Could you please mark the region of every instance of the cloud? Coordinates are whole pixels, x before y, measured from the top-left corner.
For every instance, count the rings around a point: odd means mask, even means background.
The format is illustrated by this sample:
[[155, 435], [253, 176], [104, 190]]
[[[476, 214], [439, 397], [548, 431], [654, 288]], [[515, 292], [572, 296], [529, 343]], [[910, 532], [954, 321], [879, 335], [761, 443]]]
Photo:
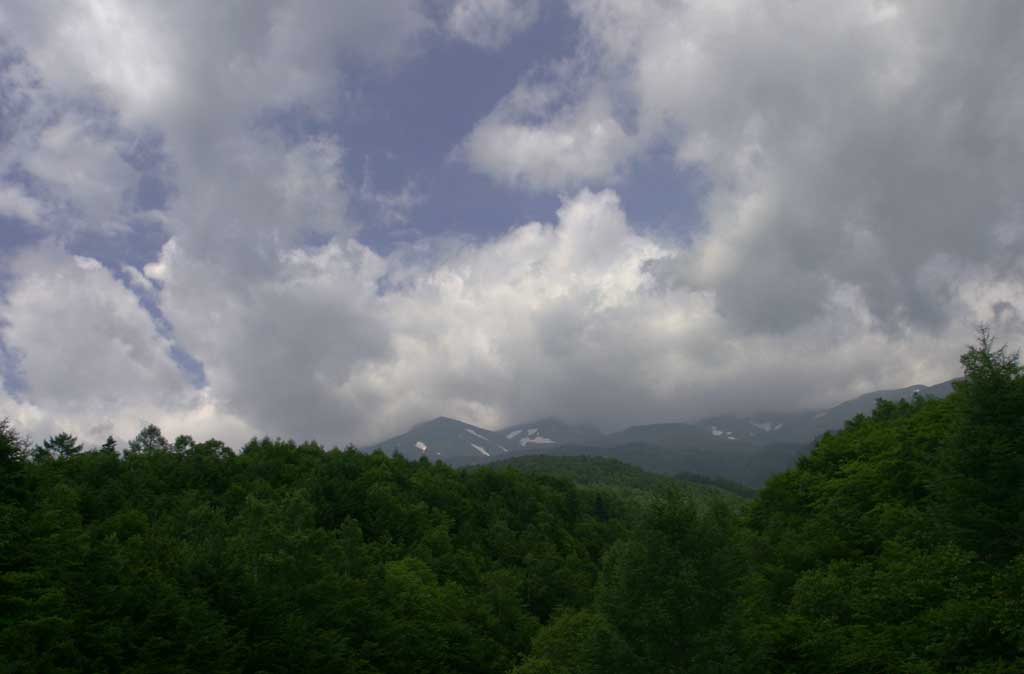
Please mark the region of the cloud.
[[203, 363], [207, 381], [245, 418], [260, 419], [259, 427], [269, 432], [342, 441], [340, 424], [349, 417], [336, 392], [363, 359], [382, 354], [387, 350], [388, 330], [374, 315], [372, 308], [381, 264], [376, 255], [353, 241], [338, 241], [314, 251], [300, 248], [282, 250], [272, 262], [273, 270], [259, 278], [238, 279], [232, 269], [194, 254], [172, 240], [160, 258], [161, 308], [185, 348]]
[[[638, 145], [637, 140], [628, 134], [613, 114], [610, 96], [596, 87], [577, 100], [565, 101], [565, 88], [550, 82], [522, 83], [502, 101], [492, 113], [478, 123], [460, 147], [459, 154], [470, 167], [507, 185], [537, 190], [559, 190], [577, 187], [583, 183], [614, 183]], [[540, 117], [542, 123], [530, 123]]]
[[387, 71], [416, 52], [419, 39], [433, 28], [419, 3], [392, 1], [368, 3], [299, 2], [211, 8], [205, 3], [113, 2], [9, 2], [0, 12], [0, 23], [10, 46], [3, 79], [18, 118], [7, 151], [0, 151], [0, 175], [26, 171], [55, 204], [81, 210], [81, 225], [116, 230], [140, 178], [132, 159], [140, 138], [153, 136], [157, 146], [149, 168], [159, 170], [178, 194], [188, 194], [197, 206], [176, 200], [166, 221], [171, 233], [248, 229], [262, 236], [294, 236], [297, 229], [351, 228], [341, 223], [345, 196], [339, 188], [342, 148], [330, 132], [296, 135], [274, 124], [279, 117], [300, 118], [312, 128], [328, 128], [335, 102], [343, 95], [346, 65]]
[[386, 226], [406, 225], [409, 221], [410, 215], [413, 211], [427, 200], [426, 196], [413, 181], [407, 182], [400, 190], [391, 192], [378, 190], [375, 186], [368, 167], [364, 167], [363, 179], [358, 191], [358, 196], [361, 201], [375, 209], [377, 216], [376, 221]]
[[[178, 342], [204, 363], [208, 388], [195, 392], [166, 353], [170, 345], [131, 293], [96, 262], [51, 252], [24, 257], [17, 268], [19, 281], [3, 314], [17, 330], [4, 332], [4, 343], [18, 352], [34, 353], [37, 360], [21, 367], [28, 388], [15, 415], [48, 428], [114, 428], [127, 436], [146, 418], [201, 436], [203, 430], [232, 439], [260, 432], [326, 441], [368, 443], [443, 411], [490, 427], [547, 414], [594, 421], [609, 429], [629, 423], [691, 417], [721, 411], [821, 404], [880, 386], [950, 377], [960, 346], [970, 340], [972, 320], [1013, 320], [1003, 301], [1020, 307], [1024, 293], [1019, 285], [961, 284], [959, 300], [969, 310], [955, 329], [938, 336], [916, 330], [897, 337], [876, 330], [863, 298], [851, 287], [834, 294], [827, 313], [786, 335], [735, 333], [717, 311], [714, 292], [662, 285], [649, 269], [681, 252], [643, 236], [630, 225], [615, 193], [583, 191], [564, 201], [555, 223], [526, 223], [486, 243], [418, 242], [384, 257], [351, 240], [337, 238], [323, 247], [281, 249], [272, 274], [238, 283], [232, 271], [171, 241], [146, 275], [161, 281], [160, 304]], [[79, 319], [65, 304], [89, 314], [78, 331], [52, 331], [54, 322]], [[96, 369], [72, 366], [87, 357]], [[136, 345], [127, 351], [116, 346], [127, 339]]]
[[[186, 250], [204, 274], [224, 287], [193, 285], [190, 289], [244, 302], [245, 288], [279, 272], [278, 250], [299, 246], [312, 237], [351, 236], [358, 228], [347, 215], [349, 191], [344, 181], [343, 147], [330, 132], [295, 134], [275, 121], [285, 115], [314, 129], [329, 127], [335, 101], [343, 95], [346, 68], [356, 66], [385, 74], [416, 52], [420, 38], [434, 28], [420, 3], [399, 1], [343, 4], [313, 1], [211, 8], [205, 3], [84, 2], [71, 4], [45, 1], [6, 3], [0, 12], [4, 48], [2, 74], [5, 141], [0, 148], [0, 174], [4, 211], [43, 224], [62, 240], [76, 228], [111, 233], [133, 217], [160, 223], [170, 239], [163, 251]], [[46, 247], [26, 252], [9, 269], [14, 277], [6, 298], [3, 343], [18, 356], [19, 380], [26, 383], [15, 400], [8, 391], [4, 402], [40, 429], [62, 424], [86, 434], [86, 416], [106, 419], [122, 433], [143, 418], [181, 425], [183, 418], [240, 439], [248, 427], [235, 419], [218, 392], [192, 389], [173, 358], [174, 326], [165, 334], [133, 294], [90, 258], [81, 258], [88, 271]], [[48, 293], [64, 294], [98, 310], [79, 340], [64, 344], [76, 331], [33, 342], [44, 316], [54, 319], [72, 310]], [[135, 202], [141, 163], [167, 181], [168, 204], [156, 213]], [[145, 278], [129, 266], [125, 272], [133, 286], [151, 295], [148, 279], [162, 280], [170, 272], [156, 263], [145, 265]], [[90, 386], [108, 368], [125, 396]], [[50, 351], [61, 351], [60, 368], [46, 368]], [[80, 359], [92, 365], [75, 369], [70, 363]], [[124, 319], [100, 324], [107, 313]], [[66, 289], [62, 284], [72, 277], [81, 284]], [[127, 382], [145, 382], [145, 393]]]
[[123, 229], [125, 225], [120, 221], [129, 192], [138, 179], [138, 172], [122, 157], [126, 147], [122, 139], [103, 131], [90, 128], [93, 124], [76, 113], [68, 113], [41, 131], [36, 146], [20, 162], [21, 167], [48, 187], [50, 197], [58, 204], [65, 204], [76, 212], [71, 217], [77, 222], [76, 226], [107, 231]]
[[27, 194], [23, 188], [17, 185], [0, 186], [0, 216], [4, 216], [19, 219], [34, 224], [39, 222], [43, 208], [41, 203]]
[[[0, 339], [6, 352], [14, 355], [13, 366], [25, 387], [16, 398], [5, 393], [3, 414], [11, 414], [17, 424], [41, 437], [68, 427], [94, 443], [109, 434], [130, 438], [145, 423], [158, 421], [168, 425], [168, 432], [187, 432], [186, 421], [200, 421], [216, 404], [207, 392], [195, 391], [171, 356], [171, 340], [159, 331], [151, 316], [140, 304], [138, 298], [95, 259], [71, 255], [50, 242], [20, 252], [10, 263], [15, 280], [0, 306]], [[245, 436], [244, 426], [221, 412], [217, 431], [231, 433], [236, 441]]]
[[406, 58], [421, 35], [432, 27], [419, 3], [389, 0], [371, 3], [337, 3], [326, 0], [304, 0], [286, 3], [262, 3], [212, 8], [205, 2], [83, 2], [71, 4], [52, 0], [7, 2], [0, 18], [12, 43], [23, 49], [47, 86], [66, 95], [101, 95], [129, 123], [158, 123], [161, 128], [189, 126], [198, 133], [210, 123], [222, 123], [249, 110], [321, 102], [338, 90], [337, 63], [345, 59], [386, 66]]
[[107, 110], [78, 111], [69, 103], [61, 105], [38, 76], [38, 70], [9, 48], [0, 47], [0, 86], [4, 91], [2, 103], [4, 142], [0, 148], [0, 210], [50, 233], [69, 231], [115, 232], [125, 229], [123, 218], [140, 174], [126, 158], [131, 142], [117, 128]]
[[[876, 388], [949, 378], [977, 320], [987, 320], [1008, 341], [1019, 341], [1024, 293], [1022, 202], [1024, 95], [1019, 79], [1021, 10], [1013, 3], [936, 10], [934, 5], [837, 5], [595, 1], [571, 3], [584, 31], [577, 56], [529, 75], [477, 124], [456, 152], [468, 166], [509, 187], [562, 194], [558, 212], [489, 238], [451, 235], [412, 241], [385, 255], [359, 242], [351, 201], [377, 202], [385, 220], [407, 218], [416, 193], [380, 194], [352, 179], [345, 168], [346, 140], [332, 123], [351, 68], [380, 75], [413, 57], [432, 25], [417, 3], [302, 3], [213, 8], [190, 3], [9, 3], [0, 10], [0, 26], [21, 51], [5, 71], [3, 107], [20, 121], [0, 152], [4, 180], [0, 208], [53, 229], [132, 221], [143, 150], [167, 186], [167, 203], [150, 216], [167, 236], [157, 257], [117, 266], [127, 286], [96, 260], [49, 241], [16, 255], [2, 305], [0, 336], [19, 379], [0, 398], [0, 406], [34, 434], [65, 428], [86, 435], [132, 435], [144, 420], [236, 441], [254, 432], [359, 444], [391, 434], [443, 413], [491, 426], [552, 414], [614, 426], [737, 411], [823, 405]], [[632, 170], [667, 145], [677, 161], [681, 191], [694, 171], [706, 182], [700, 229], [669, 241], [640, 229], [625, 208]], [[174, 357], [181, 350], [202, 363], [206, 384], [196, 389]]]
[[446, 24], [447, 29], [451, 34], [476, 46], [486, 49], [497, 49], [503, 47], [516, 35], [531, 27], [540, 16], [540, 4], [538, 0], [457, 0], [450, 10]]
[[[913, 326], [940, 332], [956, 314], [954, 277], [937, 271], [965, 265], [968, 274], [1003, 274], [1019, 281], [1014, 263], [1024, 252], [1020, 223], [1024, 201], [1012, 178], [1024, 174], [1024, 95], [1016, 74], [1023, 50], [1013, 36], [1024, 16], [1016, 3], [993, 3], [981, 8], [936, 8], [924, 3], [881, 3], [836, 7], [778, 4], [769, 8], [741, 3], [671, 3], [582, 0], [572, 5], [585, 30], [574, 68], [554, 63], [546, 90], [574, 92], [555, 103], [526, 83], [475, 128], [465, 141], [470, 166], [502, 182], [546, 189], [607, 183], [638, 159], [638, 147], [672, 146], [680, 169], [700, 170], [710, 189], [703, 206], [703, 226], [694, 244], [659, 269], [670, 282], [715, 293], [717, 310], [737, 331], [783, 333], [821, 317], [841, 288], [856, 288], [880, 329], [898, 331]], [[595, 96], [618, 103], [616, 114], [631, 141], [596, 142], [593, 115], [582, 114]], [[579, 71], [595, 73], [581, 89]]]
[[122, 265], [121, 270], [127, 278], [130, 286], [143, 293], [153, 293], [156, 289], [152, 280], [136, 268], [130, 265]]
[[18, 365], [29, 385], [32, 398], [40, 404], [71, 408], [95, 397], [90, 392], [96, 387], [117, 398], [130, 399], [137, 396], [158, 402], [172, 400], [184, 387], [177, 367], [169, 355], [170, 342], [158, 334], [149, 315], [140, 305], [136, 297], [116, 280], [99, 262], [91, 258], [70, 255], [51, 245], [26, 251], [14, 259], [12, 266], [16, 282], [5, 298], [4, 315], [8, 322], [2, 331], [5, 344], [19, 354]]
[[336, 239], [324, 247], [281, 250], [276, 274], [243, 288], [231, 283], [221, 270], [171, 244], [161, 257], [162, 308], [188, 350], [204, 362], [211, 389], [220, 392], [240, 417], [279, 433], [339, 442], [376, 440], [441, 412], [491, 426], [551, 414], [597, 422], [607, 427], [642, 421], [688, 418], [722, 411], [812, 406], [843, 399], [875, 387], [937, 381], [953, 375], [961, 346], [971, 340], [972, 322], [996, 319], [995, 297], [1024, 301], [1021, 285], [957, 284], [962, 319], [939, 336], [913, 326], [898, 336], [878, 330], [863, 295], [853, 286], [836, 287], [822, 314], [784, 334], [737, 332], [719, 312], [714, 291], [664, 284], [651, 270], [685, 252], [646, 237], [631, 226], [614, 191], [582, 192], [564, 200], [555, 223], [526, 223], [484, 243], [420, 241], [384, 257], [350, 240]]
[[[277, 275], [241, 289], [218, 275], [221, 271], [170, 245], [161, 258], [162, 308], [188, 350], [204, 362], [210, 386], [235, 403], [244, 418], [257, 418], [274, 428], [296, 436], [365, 441], [435, 413], [438, 408], [493, 423], [507, 418], [510, 398], [537, 405], [524, 382], [543, 390], [569, 377], [566, 370], [593, 369], [589, 359], [624, 334], [614, 323], [642, 313], [650, 279], [643, 265], [667, 252], [632, 232], [614, 194], [584, 192], [563, 204], [557, 225], [527, 224], [488, 244], [439, 247], [437, 256], [416, 247], [383, 258], [357, 243], [337, 240], [322, 248], [281, 251]], [[622, 372], [590, 374], [610, 385]], [[582, 351], [579, 338], [595, 342]]]

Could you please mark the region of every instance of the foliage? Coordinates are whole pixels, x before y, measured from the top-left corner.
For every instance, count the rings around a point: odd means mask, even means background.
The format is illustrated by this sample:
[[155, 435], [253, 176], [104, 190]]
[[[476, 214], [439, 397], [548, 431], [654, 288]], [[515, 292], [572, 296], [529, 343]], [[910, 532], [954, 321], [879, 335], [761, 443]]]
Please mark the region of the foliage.
[[504, 672], [512, 667], [538, 629], [560, 607], [581, 607], [590, 602], [600, 558], [618, 532], [615, 503], [597, 510], [595, 498], [557, 480], [538, 480], [511, 471], [456, 471], [438, 464], [268, 440], [253, 441], [237, 455], [216, 441], [168, 443], [154, 426], [144, 430], [123, 456], [111, 450], [64, 452], [26, 463], [21, 439], [4, 424], [5, 455], [26, 476], [24, 507], [6, 503], [0, 514], [0, 636], [1, 672], [109, 671], [203, 671]]
[[720, 489], [647, 473], [605, 458], [531, 457], [496, 466], [457, 471], [443, 464], [268, 439], [254, 440], [237, 453], [216, 440], [168, 439], [149, 425], [119, 455], [113, 438], [89, 452], [67, 433], [54, 436], [35, 449], [4, 420], [0, 430], [0, 672], [512, 672], [519, 674], [630, 672], [769, 673], [956, 672], [988, 674], [1024, 672], [1024, 378], [1017, 354], [998, 348], [985, 331], [962, 359], [965, 375], [946, 400], [879, 401], [872, 415], [855, 417], [838, 433], [828, 434], [790, 470], [776, 476], [748, 503]]
[[0, 420], [0, 503], [7, 503], [18, 499], [22, 494], [25, 461], [28, 454], [28, 442], [13, 428], [8, 419], [4, 418]]
[[756, 494], [758, 490], [725, 478], [705, 475], [685, 471], [678, 473], [674, 476], [677, 480], [688, 483], [711, 486], [746, 499], [753, 498]]
[[1004, 672], [1024, 670], [1024, 647], [1019, 626], [1019, 573], [1024, 546], [1024, 472], [1021, 461], [1024, 456], [1024, 378], [1016, 355], [995, 347], [986, 331], [962, 359], [965, 376], [946, 400], [880, 401], [871, 417], [854, 418], [841, 433], [827, 435], [797, 467], [772, 479], [751, 506], [747, 522], [755, 536], [750, 553], [758, 565], [747, 584], [760, 590], [744, 598], [743, 638], [760, 655], [754, 671], [783, 672], [947, 672]]
[[551, 622], [538, 632], [532, 642], [530, 656], [513, 670], [513, 674], [618, 674], [637, 670], [642, 664], [626, 641], [604, 615], [595, 610], [562, 610], [553, 617]]
[[52, 459], [66, 459], [79, 453], [84, 449], [83, 445], [79, 443], [76, 437], [65, 432], [63, 432], [44, 440], [42, 445], [34, 448], [33, 453], [33, 458], [38, 461]]
[[755, 491], [727, 480], [707, 477], [691, 473], [682, 473], [672, 477], [650, 473], [642, 468], [612, 458], [584, 455], [553, 455], [533, 454], [516, 457], [495, 463], [490, 466], [509, 469], [533, 475], [542, 475], [565, 480], [584, 487], [604, 487], [619, 491], [623, 495], [636, 495], [629, 492], [650, 492], [669, 489], [681, 489], [691, 495], [694, 500], [702, 502], [718, 500], [722, 498], [730, 499], [734, 496], [752, 497]]

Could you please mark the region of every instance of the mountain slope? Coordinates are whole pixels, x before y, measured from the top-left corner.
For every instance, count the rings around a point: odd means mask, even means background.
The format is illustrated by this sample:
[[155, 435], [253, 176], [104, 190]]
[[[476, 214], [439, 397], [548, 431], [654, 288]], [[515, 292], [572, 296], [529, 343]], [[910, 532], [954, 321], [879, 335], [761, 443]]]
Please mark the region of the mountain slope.
[[453, 465], [459, 465], [484, 462], [503, 455], [508, 455], [511, 448], [503, 436], [492, 431], [457, 420], [445, 417], [440, 417], [418, 425], [404, 434], [370, 445], [373, 450], [379, 448], [388, 453], [396, 451], [407, 458], [416, 459], [424, 456], [442, 460]]
[[681, 447], [677, 446], [662, 446], [646, 443], [632, 443], [624, 445], [582, 446], [570, 445], [533, 449], [528, 453], [555, 456], [589, 456], [613, 459], [636, 466], [653, 473], [673, 476], [682, 473], [689, 473], [712, 478], [722, 478], [745, 486], [758, 487], [769, 477], [791, 466], [806, 449], [801, 445], [776, 445], [765, 447], [754, 447], [747, 445], [745, 450], [722, 451], [722, 447], [710, 448], [694, 445]]
[[567, 424], [555, 418], [546, 418], [524, 424], [519, 424], [496, 431], [506, 442], [522, 448], [530, 448], [548, 445], [586, 444], [593, 444], [602, 442], [605, 436], [598, 429], [588, 426]]
[[680, 422], [632, 426], [621, 431], [609, 434], [602, 439], [601, 444], [607, 446], [619, 446], [633, 444], [643, 444], [676, 449], [689, 449], [716, 450], [726, 452], [738, 452], [753, 451], [753, 447], [746, 443], [731, 437], [716, 435], [699, 426]]
[[932, 386], [916, 385], [899, 389], [874, 391], [826, 409], [783, 414], [766, 414], [750, 416], [723, 415], [702, 419], [696, 425], [719, 437], [734, 438], [757, 445], [782, 444], [809, 444], [826, 432], [842, 429], [845, 422], [859, 414], [870, 415], [878, 399], [896, 402], [902, 399], [911, 400], [916, 394], [926, 398], [944, 398], [952, 392], [952, 380]]

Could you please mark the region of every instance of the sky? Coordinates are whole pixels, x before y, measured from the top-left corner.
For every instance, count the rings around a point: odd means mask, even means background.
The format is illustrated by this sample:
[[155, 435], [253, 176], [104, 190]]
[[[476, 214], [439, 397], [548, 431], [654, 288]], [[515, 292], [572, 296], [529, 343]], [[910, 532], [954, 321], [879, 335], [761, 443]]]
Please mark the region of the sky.
[[265, 435], [361, 446], [442, 414], [492, 428], [550, 415], [611, 430], [633, 424], [824, 407], [875, 389], [937, 383], [958, 374], [958, 360], [981, 322], [1014, 348], [1024, 339], [1024, 3], [605, 0], [323, 0], [230, 2], [113, 0], [7, 0], [0, 8], [0, 414], [37, 440], [64, 429], [89, 442], [132, 438], [144, 424], [234, 444]]

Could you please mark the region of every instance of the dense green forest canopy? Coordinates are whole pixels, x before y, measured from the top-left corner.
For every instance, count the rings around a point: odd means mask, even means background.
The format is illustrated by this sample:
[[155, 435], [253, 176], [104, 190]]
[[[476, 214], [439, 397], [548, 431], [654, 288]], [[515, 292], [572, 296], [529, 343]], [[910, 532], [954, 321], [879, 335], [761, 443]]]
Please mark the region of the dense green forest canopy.
[[560, 478], [581, 486], [606, 487], [619, 490], [625, 493], [638, 492], [650, 492], [673, 487], [687, 491], [692, 498], [699, 501], [722, 496], [751, 498], [757, 490], [720, 478], [715, 478], [689, 473], [680, 473], [674, 476], [654, 474], [636, 466], [608, 457], [581, 455], [558, 455], [530, 454], [500, 461], [492, 465], [531, 474]]
[[605, 672], [800, 673], [822, 672], [1007, 673], [1024, 671], [1024, 378], [1017, 355], [999, 348], [986, 333], [962, 358], [965, 377], [947, 399], [879, 403], [872, 416], [854, 419], [747, 501], [725, 490], [649, 475], [615, 462], [546, 462], [456, 470], [441, 464], [269, 439], [253, 440], [237, 453], [216, 440], [168, 439], [150, 425], [121, 452], [112, 441], [89, 451], [71, 435], [59, 434], [34, 447], [7, 422], [0, 425], [0, 671], [5, 672]]

